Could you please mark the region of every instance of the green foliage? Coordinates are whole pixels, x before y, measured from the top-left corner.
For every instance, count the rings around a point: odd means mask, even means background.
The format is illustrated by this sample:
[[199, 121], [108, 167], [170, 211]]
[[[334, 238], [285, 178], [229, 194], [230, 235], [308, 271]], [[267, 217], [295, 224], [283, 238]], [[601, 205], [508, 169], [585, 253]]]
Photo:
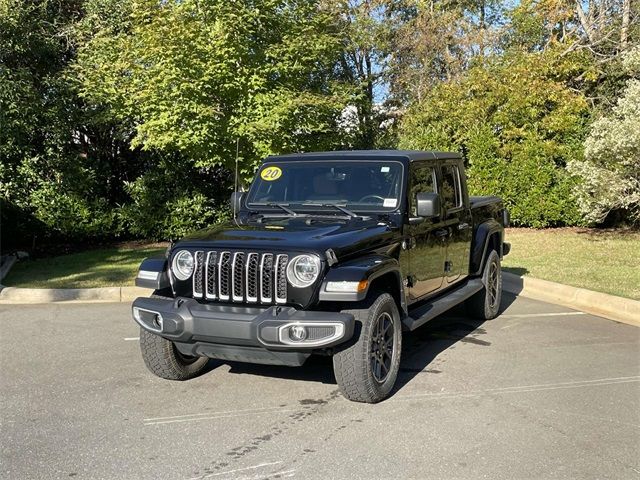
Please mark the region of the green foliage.
[[[39, 1], [0, 0], [0, 193], [3, 244], [30, 244], [34, 236], [80, 240], [123, 237], [174, 238], [224, 218], [238, 148], [241, 185], [251, 179], [259, 162], [268, 154], [347, 148], [395, 148], [399, 142], [403, 147], [462, 151], [468, 161], [471, 192], [503, 195], [517, 224], [537, 226], [598, 222], [615, 217], [638, 221], [638, 70], [631, 69], [640, 33], [637, 4], [622, 0], [594, 0], [588, 3], [559, 0], [523, 0], [510, 7], [496, 0], [450, 2], [363, 0], [332, 2], [321, 0], [77, 0]], [[629, 50], [625, 69], [620, 53]]]
[[580, 219], [571, 191], [572, 181], [564, 169], [566, 162], [581, 156], [581, 144], [588, 112], [584, 99], [572, 92], [554, 78], [557, 72], [567, 65], [557, 65], [554, 58], [536, 53], [525, 53], [518, 51], [493, 62], [471, 68], [466, 76], [458, 81], [444, 82], [434, 88], [407, 113], [401, 131], [401, 146], [409, 148], [453, 150], [463, 152], [468, 162], [469, 187], [472, 194], [498, 195], [504, 198], [515, 224], [539, 227], [566, 224], [576, 224]]
[[8, 224], [3, 225], [3, 242], [11, 244], [17, 239], [8, 237], [12, 234], [28, 234], [20, 226], [21, 222], [36, 219], [37, 230], [30, 233], [47, 235], [52, 232], [84, 238], [94, 235], [103, 236], [113, 234], [113, 216], [105, 207], [105, 199], [95, 195], [99, 182], [82, 156], [77, 137], [80, 109], [79, 102], [65, 76], [69, 55], [68, 28], [76, 13], [75, 2], [23, 2], [12, 0], [0, 0], [0, 125], [0, 196], [6, 204], [11, 204], [22, 216], [10, 216]]
[[143, 175], [131, 182], [126, 182], [126, 188], [131, 200], [119, 210], [119, 217], [127, 230], [134, 235], [150, 239], [177, 239], [195, 230], [227, 219], [229, 215], [226, 195], [221, 196], [219, 192], [225, 192], [229, 187], [229, 173], [219, 169], [213, 174], [192, 167], [188, 160], [178, 157], [163, 160], [154, 165]]
[[632, 222], [640, 223], [640, 46], [636, 46], [625, 55], [624, 68], [633, 78], [629, 80], [616, 105], [609, 114], [598, 119], [592, 124], [590, 132], [585, 144], [585, 158], [571, 162], [569, 167], [581, 180], [576, 186], [580, 208], [586, 220], [593, 223], [601, 223], [614, 211]]
[[339, 46], [329, 24], [330, 18], [321, 11], [314, 2], [300, 1], [263, 0], [252, 2], [201, 1], [193, 0], [162, 2], [142, 0], [133, 2], [127, 28], [120, 26], [117, 32], [111, 24], [99, 26], [96, 33], [80, 50], [77, 71], [80, 77], [83, 96], [90, 102], [107, 104], [117, 119], [135, 119], [135, 131], [131, 146], [177, 154], [193, 160], [195, 166], [210, 169], [214, 166], [233, 167], [237, 139], [239, 139], [244, 177], [251, 176], [260, 158], [267, 154], [335, 146], [339, 140], [335, 134], [336, 119], [349, 98], [332, 78], [332, 68]]

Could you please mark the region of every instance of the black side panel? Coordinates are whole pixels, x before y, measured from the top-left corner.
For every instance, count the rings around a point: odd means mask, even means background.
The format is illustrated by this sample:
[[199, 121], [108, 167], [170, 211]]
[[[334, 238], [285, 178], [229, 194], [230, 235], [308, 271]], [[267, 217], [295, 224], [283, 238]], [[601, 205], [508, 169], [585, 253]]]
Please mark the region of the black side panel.
[[492, 206], [497, 205], [502, 203], [502, 201], [499, 197], [493, 196], [469, 196], [471, 208], [476, 208], [488, 206]]
[[319, 301], [359, 301], [365, 299], [369, 288], [361, 292], [330, 292], [326, 290], [328, 282], [359, 282], [363, 280], [368, 280], [370, 285], [372, 281], [381, 276], [391, 272], [397, 275], [398, 287], [402, 289], [400, 269], [397, 259], [382, 255], [368, 255], [361, 258], [340, 264], [330, 269], [322, 283], [319, 296]]
[[483, 288], [482, 280], [479, 277], [465, 282], [459, 287], [445, 293], [440, 297], [410, 311], [408, 316], [403, 319], [403, 324], [406, 329], [413, 330], [417, 328], [439, 315], [445, 312], [466, 300]]

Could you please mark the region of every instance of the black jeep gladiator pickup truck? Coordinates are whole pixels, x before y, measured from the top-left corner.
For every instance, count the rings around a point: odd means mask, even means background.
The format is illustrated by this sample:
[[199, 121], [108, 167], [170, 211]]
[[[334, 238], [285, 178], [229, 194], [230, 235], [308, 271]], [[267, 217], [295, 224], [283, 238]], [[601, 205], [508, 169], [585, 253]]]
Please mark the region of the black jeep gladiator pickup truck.
[[501, 298], [501, 258], [510, 250], [503, 231], [509, 217], [499, 197], [468, 197], [462, 157], [452, 153], [390, 150], [311, 153], [267, 157], [247, 192], [235, 192], [230, 199], [235, 213], [233, 224], [203, 230], [170, 246], [165, 257], [143, 260], [135, 284], [156, 290], [151, 298], [137, 298], [132, 307], [133, 318], [141, 326], [140, 345], [145, 365], [157, 376], [173, 380], [190, 379], [203, 371], [209, 358], [255, 363], [300, 366], [313, 354], [331, 355], [336, 379], [343, 395], [350, 400], [373, 403], [388, 397], [396, 380], [400, 364], [403, 330], [411, 331], [456, 305], [466, 301], [469, 314], [486, 320], [497, 316]]

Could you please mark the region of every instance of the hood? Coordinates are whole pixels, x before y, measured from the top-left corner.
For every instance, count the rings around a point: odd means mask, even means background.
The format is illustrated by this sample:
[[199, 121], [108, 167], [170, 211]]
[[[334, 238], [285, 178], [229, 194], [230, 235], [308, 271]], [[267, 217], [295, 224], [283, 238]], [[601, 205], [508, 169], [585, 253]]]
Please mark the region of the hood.
[[312, 219], [289, 217], [275, 220], [271, 219], [266, 223], [251, 222], [245, 225], [225, 224], [198, 231], [177, 243], [175, 247], [240, 249], [245, 250], [254, 248], [270, 251], [313, 251], [321, 255], [329, 248], [333, 249], [339, 259], [357, 252], [371, 250], [387, 245], [393, 241], [395, 233], [391, 226], [376, 219], [351, 219], [342, 221], [335, 219]]

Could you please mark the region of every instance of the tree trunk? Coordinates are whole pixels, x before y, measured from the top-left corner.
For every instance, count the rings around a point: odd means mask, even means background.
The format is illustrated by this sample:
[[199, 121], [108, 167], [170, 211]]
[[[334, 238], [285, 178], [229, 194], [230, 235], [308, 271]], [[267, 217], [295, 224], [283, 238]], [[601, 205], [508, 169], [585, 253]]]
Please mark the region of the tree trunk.
[[623, 3], [622, 20], [620, 41], [621, 45], [621, 50], [626, 50], [628, 46], [628, 31], [630, 20], [631, 0], [624, 0]]
[[484, 39], [486, 28], [485, 18], [486, 16], [486, 4], [483, 0], [480, 4], [480, 18], [479, 25], [480, 29], [479, 50], [479, 54], [482, 58], [484, 55], [484, 50], [485, 48]]
[[[594, 42], [594, 34], [592, 28], [592, 23], [590, 19], [586, 15], [583, 9], [581, 0], [576, 0], [576, 9], [579, 21], [588, 38], [589, 42], [592, 43]], [[591, 1], [590, 4], [591, 7]]]

